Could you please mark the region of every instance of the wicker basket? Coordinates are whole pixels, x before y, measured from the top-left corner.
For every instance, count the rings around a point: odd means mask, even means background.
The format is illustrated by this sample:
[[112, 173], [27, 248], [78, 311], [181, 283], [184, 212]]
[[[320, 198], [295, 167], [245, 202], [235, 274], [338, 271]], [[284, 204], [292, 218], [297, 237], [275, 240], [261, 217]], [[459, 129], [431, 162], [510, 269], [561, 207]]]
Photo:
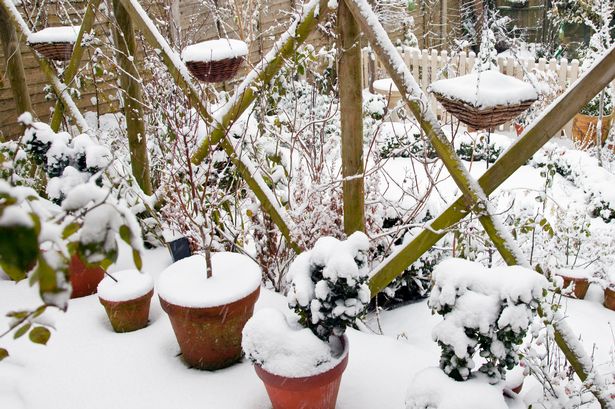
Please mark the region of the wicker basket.
[[241, 66], [244, 60], [244, 57], [234, 57], [215, 61], [209, 61], [205, 62], [197, 61], [190, 61], [186, 62], [186, 65], [189, 70], [198, 80], [210, 83], [227, 81], [235, 77]]
[[51, 43], [47, 42], [45, 43], [29, 43], [29, 46], [35, 50], [46, 58], [50, 60], [61, 61], [69, 61], [72, 55], [74, 43], [66, 42], [55, 42]]
[[438, 93], [434, 92], [436, 98], [450, 114], [454, 116], [463, 123], [475, 129], [492, 129], [515, 118], [529, 108], [536, 99], [525, 101], [515, 105], [500, 105], [485, 109], [481, 109], [458, 100], [452, 99]]
[[[598, 117], [581, 114], [576, 114], [572, 123], [572, 139], [579, 145], [581, 149], [586, 149], [596, 144]], [[603, 116], [602, 123], [602, 144], [606, 141], [613, 118], [613, 114]]]

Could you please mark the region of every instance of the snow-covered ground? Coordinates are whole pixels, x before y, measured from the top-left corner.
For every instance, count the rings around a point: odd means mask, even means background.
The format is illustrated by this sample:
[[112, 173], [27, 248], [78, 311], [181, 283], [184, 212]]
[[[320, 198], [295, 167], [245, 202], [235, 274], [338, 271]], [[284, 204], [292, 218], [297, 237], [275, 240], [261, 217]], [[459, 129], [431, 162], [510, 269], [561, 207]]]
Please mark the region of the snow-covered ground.
[[[27, 409], [167, 408], [265, 409], [271, 407], [263, 385], [246, 359], [230, 368], [213, 372], [201, 371], [187, 368], [178, 355], [179, 351], [168, 317], [162, 312], [157, 296], [153, 299], [149, 326], [134, 333], [114, 334], [97, 295], [71, 300], [67, 313], [48, 312], [41, 319], [53, 319], [56, 328], [47, 346], [34, 345], [25, 339], [13, 341], [11, 336], [2, 339], [12, 355], [0, 364], [0, 408]], [[363, 332], [349, 329], [350, 349], [349, 365], [343, 377], [338, 404], [338, 409], [400, 409], [404, 407], [405, 393], [413, 374], [425, 368], [438, 365], [439, 349], [431, 339], [431, 330], [441, 318], [432, 314], [423, 301], [368, 318], [367, 327], [384, 331], [384, 337], [366, 328]], [[597, 364], [610, 361], [614, 343], [612, 324], [615, 320], [615, 313], [601, 306], [601, 292], [596, 288], [590, 288], [587, 301], [565, 300], [571, 325], [582, 335], [586, 349], [593, 351]], [[37, 306], [37, 294], [24, 282], [17, 284], [0, 280], [0, 331], [6, 330], [7, 320], [4, 316], [11, 308]], [[172, 262], [165, 249], [147, 250], [144, 269], [157, 280], [161, 271]], [[271, 307], [287, 311], [285, 297], [268, 290], [263, 290], [255, 309]], [[541, 393], [540, 385], [527, 380], [521, 396], [534, 396]], [[130, 268], [132, 263], [126, 253], [111, 270]], [[520, 407], [516, 402], [510, 407]]]

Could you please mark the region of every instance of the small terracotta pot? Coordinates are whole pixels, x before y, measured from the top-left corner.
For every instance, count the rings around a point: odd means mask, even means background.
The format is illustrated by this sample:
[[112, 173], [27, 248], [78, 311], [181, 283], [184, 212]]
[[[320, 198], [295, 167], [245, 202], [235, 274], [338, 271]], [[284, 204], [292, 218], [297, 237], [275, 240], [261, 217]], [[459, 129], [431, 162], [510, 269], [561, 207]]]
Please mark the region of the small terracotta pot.
[[237, 301], [219, 306], [207, 308], [184, 307], [170, 303], [160, 297], [161, 307], [168, 314], [185, 362], [191, 366], [199, 369], [214, 370], [228, 367], [241, 359], [242, 353], [241, 345], [243, 328], [253, 313], [255, 303], [259, 296], [260, 288], [257, 288], [254, 292]]
[[561, 289], [568, 288], [571, 283], [574, 282], [574, 287], [573, 294], [565, 295], [571, 298], [584, 299], [588, 290], [589, 286], [589, 280], [586, 278], [573, 277], [567, 276], [563, 274], [556, 274], [563, 278], [563, 285]]
[[603, 305], [607, 308], [615, 311], [615, 289], [608, 287], [604, 289], [604, 300]]
[[325, 372], [313, 376], [292, 378], [272, 374], [267, 371], [258, 365], [253, 365], [258, 376], [263, 382], [274, 409], [333, 409], [335, 408], [342, 375], [348, 363], [348, 340], [344, 335], [343, 340], [345, 346], [344, 357], [336, 366]]
[[[598, 117], [581, 114], [576, 114], [573, 119], [572, 128], [572, 137], [575, 142], [579, 144], [583, 150], [595, 145], [597, 131]], [[612, 114], [603, 116], [602, 123], [602, 144], [606, 141], [613, 116]]]
[[100, 266], [89, 267], [81, 260], [79, 256], [75, 254], [71, 258], [68, 270], [69, 275], [72, 288], [71, 298], [78, 298], [96, 293], [98, 284], [101, 282], [104, 277], [105, 271]]
[[119, 333], [135, 331], [146, 327], [148, 323], [151, 300], [153, 293], [152, 289], [146, 294], [134, 299], [123, 301], [110, 301], [99, 297], [100, 303], [104, 306], [114, 331]]

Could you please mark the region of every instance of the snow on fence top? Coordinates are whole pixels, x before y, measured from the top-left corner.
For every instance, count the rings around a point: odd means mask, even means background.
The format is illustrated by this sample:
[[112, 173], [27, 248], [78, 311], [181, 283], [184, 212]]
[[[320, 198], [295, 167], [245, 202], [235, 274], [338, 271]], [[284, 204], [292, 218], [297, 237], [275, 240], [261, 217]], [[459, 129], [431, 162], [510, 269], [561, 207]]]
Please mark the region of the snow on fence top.
[[228, 39], [220, 39], [218, 40], [210, 40], [191, 45], [185, 48], [182, 53], [182, 59], [185, 61], [195, 61], [199, 62], [220, 61], [226, 59], [246, 56], [248, 52], [248, 47], [246, 43], [240, 40]]
[[32, 33], [28, 37], [28, 42], [32, 44], [47, 43], [75, 43], [77, 39], [80, 30], [80, 26], [63, 26], [59, 27], [49, 27], [37, 32]]
[[458, 100], [478, 108], [488, 108], [505, 105], [506, 106], [517, 105], [525, 102], [534, 100], [538, 98], [537, 91], [529, 84], [511, 76], [505, 75], [495, 70], [489, 70], [479, 73], [473, 73], [458, 77], [436, 81], [431, 84], [428, 90], [435, 93], [451, 99]]

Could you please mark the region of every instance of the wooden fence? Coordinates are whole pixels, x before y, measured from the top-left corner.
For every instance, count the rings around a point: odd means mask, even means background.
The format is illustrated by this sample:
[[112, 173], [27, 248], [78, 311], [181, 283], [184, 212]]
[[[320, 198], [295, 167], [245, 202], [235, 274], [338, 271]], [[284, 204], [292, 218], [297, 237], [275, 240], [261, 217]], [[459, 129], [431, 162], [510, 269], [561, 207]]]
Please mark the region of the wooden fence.
[[[450, 78], [470, 73], [477, 57], [473, 52], [462, 52], [450, 55], [447, 51], [427, 50], [414, 50], [402, 52], [402, 57], [425, 93], [430, 83], [443, 78]], [[579, 60], [569, 61], [565, 59], [558, 60], [554, 59], [549, 60], [542, 58], [537, 61], [531, 60], [522, 60], [511, 57], [499, 57], [498, 64], [501, 72], [522, 79], [525, 72], [536, 70], [553, 72], [562, 91], [571, 85], [579, 76]], [[363, 80], [364, 88], [370, 87], [370, 81], [383, 78], [385, 71], [378, 59], [370, 65], [370, 55], [367, 49], [364, 49], [362, 58], [363, 70]], [[430, 98], [432, 105], [437, 107], [437, 116], [445, 121], [453, 120], [431, 94]], [[514, 130], [511, 123], [500, 126], [498, 130], [506, 132]], [[562, 130], [567, 135], [571, 134], [572, 124], [571, 122]]]

